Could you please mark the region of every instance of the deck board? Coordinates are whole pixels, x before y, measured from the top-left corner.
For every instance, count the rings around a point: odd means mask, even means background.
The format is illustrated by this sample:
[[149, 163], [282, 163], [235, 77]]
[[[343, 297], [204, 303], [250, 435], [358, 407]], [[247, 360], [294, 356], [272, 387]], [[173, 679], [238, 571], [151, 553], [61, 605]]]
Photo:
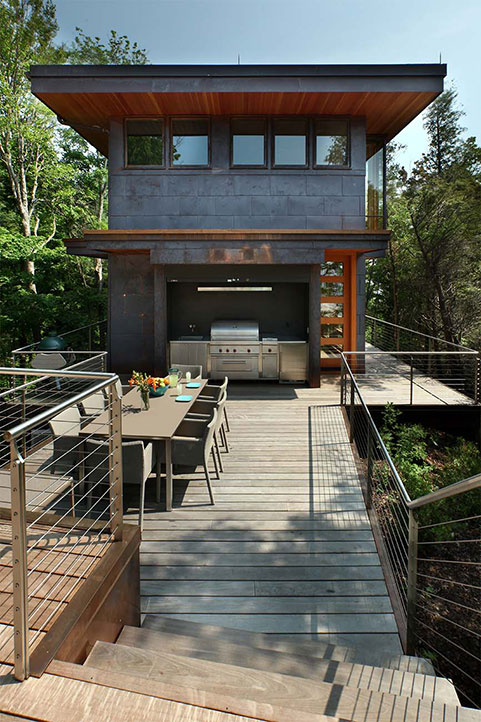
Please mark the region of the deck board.
[[[317, 639], [334, 643], [378, 644], [395, 652], [401, 652], [395, 621], [364, 503], [360, 481], [342, 415], [338, 403], [327, 403], [318, 390], [242, 385], [234, 386], [228, 403], [231, 432], [228, 436], [230, 453], [222, 453], [224, 473], [213, 483], [216, 505], [210, 506], [202, 470], [174, 477], [174, 510], [167, 514], [154, 498], [154, 484], [148, 484], [144, 532], [141, 548], [141, 606], [144, 619], [151, 624], [162, 617], [212, 624], [236, 629]], [[125, 517], [136, 522], [136, 498], [132, 496], [132, 507]]]

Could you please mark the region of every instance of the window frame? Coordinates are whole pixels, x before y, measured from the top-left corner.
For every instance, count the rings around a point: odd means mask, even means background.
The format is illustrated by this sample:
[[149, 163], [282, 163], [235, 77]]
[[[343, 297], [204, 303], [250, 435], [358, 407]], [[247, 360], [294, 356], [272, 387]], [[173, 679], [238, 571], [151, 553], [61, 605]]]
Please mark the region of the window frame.
[[[340, 115], [332, 116], [320, 115], [318, 116], [312, 116], [312, 129], [311, 133], [312, 137], [312, 168], [326, 170], [326, 169], [343, 170], [351, 168], [351, 116]], [[317, 136], [316, 131], [316, 121], [333, 120], [333, 119], [345, 121], [347, 128], [347, 135], [346, 164], [317, 164], [317, 144], [316, 140]]]
[[[180, 116], [169, 116], [169, 136], [168, 140], [169, 146], [169, 162], [168, 169], [181, 170], [186, 169], [190, 170], [195, 169], [209, 169], [212, 167], [211, 116], [199, 115], [191, 115], [187, 116], [184, 115]], [[208, 140], [207, 161], [206, 165], [197, 164], [193, 165], [181, 164], [183, 165], [173, 165], [173, 139], [174, 135], [173, 130], [173, 123], [176, 121], [181, 121], [183, 120], [202, 120], [207, 122], [207, 136]]]
[[[301, 169], [305, 170], [311, 168], [310, 160], [311, 152], [310, 145], [311, 147], [311, 120], [310, 116], [295, 115], [287, 116], [284, 115], [280, 116], [271, 116], [269, 126], [270, 136], [271, 158], [270, 169], [292, 170]], [[304, 120], [306, 127], [306, 164], [275, 164], [275, 142], [276, 134], [274, 128], [277, 120]]]
[[[151, 169], [166, 169], [166, 142], [167, 132], [166, 134], [167, 125], [165, 116], [131, 116], [125, 118], [123, 123], [124, 149], [124, 169], [142, 169], [146, 170]], [[140, 121], [156, 121], [162, 123], [162, 164], [150, 164], [146, 165], [130, 164], [128, 161], [128, 124], [130, 120], [135, 122]]]
[[[241, 116], [230, 116], [229, 119], [230, 146], [229, 157], [229, 167], [237, 169], [258, 169], [260, 170], [269, 168], [268, 159], [269, 127], [267, 116], [247, 115]], [[233, 156], [234, 154], [234, 144], [233, 139], [234, 135], [232, 127], [234, 122], [240, 120], [262, 120], [264, 127], [264, 160], [263, 164], [234, 164]]]

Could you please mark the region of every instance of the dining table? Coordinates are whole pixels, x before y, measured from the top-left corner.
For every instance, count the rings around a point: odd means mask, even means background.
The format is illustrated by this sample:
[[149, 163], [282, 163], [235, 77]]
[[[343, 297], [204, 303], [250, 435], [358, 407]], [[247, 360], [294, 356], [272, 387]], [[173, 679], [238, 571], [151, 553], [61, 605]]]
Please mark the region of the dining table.
[[[139, 392], [135, 387], [129, 390], [122, 398], [122, 440], [141, 440], [151, 442], [155, 445], [165, 443], [166, 507], [166, 511], [172, 511], [173, 485], [172, 440], [177, 430], [207, 383], [207, 379], [197, 379], [194, 383], [199, 385], [195, 388], [188, 388], [184, 384], [181, 396], [191, 396], [190, 400], [178, 400], [179, 396], [178, 388], [170, 388], [161, 396], [153, 396], [149, 398], [150, 404], [148, 409], [144, 409], [144, 405]], [[81, 431], [82, 436], [93, 435], [104, 436], [108, 434], [108, 424], [109, 412], [105, 411], [88, 423]], [[157, 500], [160, 500], [161, 467], [160, 454], [157, 454], [156, 472], [157, 492]]]

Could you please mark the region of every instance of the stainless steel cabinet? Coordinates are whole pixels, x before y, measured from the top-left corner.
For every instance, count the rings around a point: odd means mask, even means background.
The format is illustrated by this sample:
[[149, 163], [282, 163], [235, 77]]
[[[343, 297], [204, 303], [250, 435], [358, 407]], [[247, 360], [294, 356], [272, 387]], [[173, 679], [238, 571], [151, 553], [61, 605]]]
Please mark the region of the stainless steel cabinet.
[[308, 361], [307, 346], [307, 342], [291, 342], [283, 343], [279, 343], [280, 365], [280, 372], [279, 376], [281, 381], [296, 381], [303, 382], [307, 380], [307, 365]]

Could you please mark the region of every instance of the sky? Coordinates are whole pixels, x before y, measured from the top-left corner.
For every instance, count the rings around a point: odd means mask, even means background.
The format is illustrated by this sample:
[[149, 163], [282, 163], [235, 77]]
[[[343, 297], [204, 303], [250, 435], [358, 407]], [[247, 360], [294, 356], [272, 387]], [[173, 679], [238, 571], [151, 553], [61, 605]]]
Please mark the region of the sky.
[[[465, 112], [463, 123], [467, 134], [481, 138], [481, 64], [479, 58], [479, 29], [481, 25], [481, 0], [322, 0], [56, 0], [59, 28], [58, 41], [71, 42], [77, 25], [88, 34], [106, 40], [111, 28], [145, 48], [150, 63], [185, 64], [214, 64], [235, 63], [250, 64], [260, 63], [288, 64], [438, 63], [440, 59], [448, 65], [447, 84], [454, 82], [460, 103]], [[407, 147], [397, 158], [408, 170], [426, 148], [426, 138], [421, 118], [417, 117], [396, 139]]]

